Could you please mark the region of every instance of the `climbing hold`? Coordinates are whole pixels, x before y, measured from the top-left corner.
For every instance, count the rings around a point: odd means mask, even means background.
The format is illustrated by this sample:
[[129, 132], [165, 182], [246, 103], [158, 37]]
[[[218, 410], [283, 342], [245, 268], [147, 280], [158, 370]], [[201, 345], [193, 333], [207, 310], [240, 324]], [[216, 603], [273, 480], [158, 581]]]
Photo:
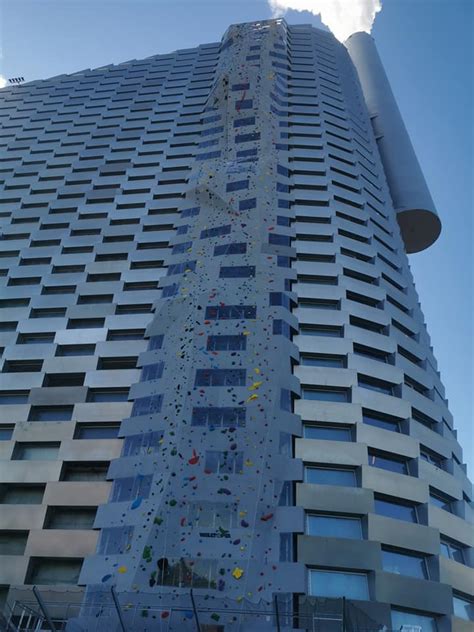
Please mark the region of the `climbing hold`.
[[244, 573], [243, 569], [239, 568], [240, 567], [235, 567], [232, 572], [232, 576], [236, 579], [238, 580], [242, 577]]

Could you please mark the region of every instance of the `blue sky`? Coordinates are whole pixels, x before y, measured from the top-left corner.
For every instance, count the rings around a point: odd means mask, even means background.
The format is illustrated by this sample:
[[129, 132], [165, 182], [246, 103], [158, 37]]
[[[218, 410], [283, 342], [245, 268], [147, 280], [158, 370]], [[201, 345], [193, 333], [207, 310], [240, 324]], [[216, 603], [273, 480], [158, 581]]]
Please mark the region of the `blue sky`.
[[[473, 187], [473, 43], [474, 3], [470, 0], [383, 0], [383, 9], [376, 19], [373, 34], [443, 223], [443, 231], [437, 243], [425, 252], [411, 256], [411, 266], [457, 429], [472, 476], [474, 472], [473, 435], [473, 291]], [[0, 0], [2, 51], [0, 73], [7, 77], [24, 76], [27, 81], [195, 46], [201, 43], [218, 41], [230, 23], [268, 18], [271, 13], [265, 0]], [[310, 23], [321, 28], [320, 19], [310, 14], [290, 11], [286, 16], [288, 23]]]

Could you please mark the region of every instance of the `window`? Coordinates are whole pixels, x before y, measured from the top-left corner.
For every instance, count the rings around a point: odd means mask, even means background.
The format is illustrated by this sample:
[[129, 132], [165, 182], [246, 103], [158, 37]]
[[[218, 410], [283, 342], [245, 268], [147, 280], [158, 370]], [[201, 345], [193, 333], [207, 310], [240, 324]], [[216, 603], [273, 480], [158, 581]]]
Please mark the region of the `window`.
[[303, 424], [303, 438], [311, 439], [341, 441], [352, 441], [351, 429], [349, 426], [337, 425], [321, 425]]
[[373, 332], [381, 334], [386, 336], [387, 331], [385, 325], [372, 321], [353, 316], [350, 316], [350, 325]]
[[26, 580], [24, 584], [45, 585], [70, 584], [77, 585], [83, 561], [82, 559], [48, 558], [31, 558]]
[[445, 468], [444, 463], [445, 459], [446, 458], [421, 445], [420, 446], [420, 458], [425, 461], [436, 467], [444, 470]]
[[110, 501], [111, 502], [119, 502], [133, 500], [140, 498], [148, 498], [151, 489], [152, 479], [152, 475], [139, 475], [135, 477], [120, 478], [114, 479]]
[[428, 579], [428, 573], [425, 556], [418, 555], [410, 553], [404, 553], [399, 551], [388, 549], [382, 549], [382, 566], [384, 571], [397, 574], [406, 575], [423, 579]]
[[35, 308], [30, 311], [30, 318], [37, 319], [43, 318], [47, 319], [64, 317], [66, 314], [66, 307], [62, 308], [58, 307], [59, 308]]
[[97, 509], [96, 507], [50, 507], [47, 514], [45, 526], [46, 529], [92, 529]]
[[27, 484], [5, 484], [0, 486], [0, 503], [3, 504], [21, 504], [19, 505], [41, 504], [42, 502], [45, 489], [45, 485]]
[[78, 345], [58, 345], [56, 352], [56, 356], [85, 356], [94, 355], [95, 351], [95, 344], [80, 344]]
[[389, 499], [385, 497], [375, 496], [374, 501], [374, 509], [376, 514], [403, 521], [414, 523], [418, 523], [417, 512], [416, 505], [405, 502], [401, 502], [397, 499]]
[[15, 373], [22, 372], [39, 372], [42, 370], [43, 360], [5, 360], [3, 367], [3, 372]]
[[43, 387], [65, 387], [82, 386], [84, 383], [85, 373], [68, 373], [64, 373], [50, 374], [46, 374], [43, 381]]
[[205, 318], [209, 320], [218, 320], [241, 319], [256, 319], [256, 306], [240, 305], [224, 305], [222, 306], [208, 306], [206, 309]]
[[163, 434], [162, 432], [146, 432], [127, 436], [124, 440], [122, 455], [125, 456], [131, 456], [152, 454], [156, 452], [160, 449], [161, 441]]
[[245, 386], [246, 380], [246, 369], [198, 369], [196, 371], [195, 386]]
[[150, 313], [152, 310], [152, 304], [128, 304], [126, 305], [120, 305], [116, 306], [115, 313], [117, 315], [131, 314]]
[[453, 593], [453, 611], [455, 616], [468, 621], [474, 621], [474, 601], [470, 598]]
[[0, 391], [0, 405], [19, 404], [26, 404], [28, 400], [29, 392], [27, 391]]
[[231, 230], [231, 224], [206, 229], [201, 231], [200, 237], [201, 239], [221, 236], [230, 234]]
[[236, 243], [232, 243], [214, 246], [214, 256], [228, 255], [241, 254], [245, 254], [247, 250], [247, 244], [243, 242]]
[[412, 625], [415, 630], [420, 630], [420, 632], [438, 632], [435, 616], [420, 613], [397, 610], [392, 608], [391, 613], [391, 623], [394, 630], [402, 630], [404, 625], [409, 629]]
[[0, 555], [23, 555], [26, 545], [28, 535], [28, 531], [2, 531], [0, 533]]
[[109, 389], [89, 389], [87, 399], [88, 402], [115, 402], [128, 401], [129, 388], [111, 388]]
[[290, 247], [291, 245], [291, 237], [287, 235], [278, 234], [274, 233], [270, 233], [269, 236], [269, 244], [280, 246], [286, 246]]
[[39, 442], [35, 443], [21, 442], [17, 442], [13, 454], [13, 460], [39, 460], [43, 461], [50, 460], [56, 460], [58, 455], [60, 444], [59, 442]]
[[324, 299], [308, 298], [298, 298], [298, 307], [303, 308], [323, 309], [338, 310], [340, 309], [340, 302], [337, 300]]
[[207, 350], [214, 351], [241, 351], [246, 349], [246, 343], [247, 337], [243, 335], [217, 335], [213, 336], [209, 336], [207, 340]]
[[354, 343], [353, 346], [354, 354], [369, 358], [370, 359], [386, 363], [389, 361], [390, 355], [389, 353], [381, 350], [356, 343]]
[[161, 349], [163, 343], [164, 337], [163, 335], [159, 335], [157, 336], [153, 336], [149, 339], [148, 346], [148, 350], [154, 350]]
[[342, 598], [360, 600], [369, 600], [369, 595], [368, 582], [366, 573], [358, 573], [337, 571], [309, 569], [309, 594], [312, 596], [334, 598]]
[[222, 266], [220, 269], [220, 278], [250, 278], [255, 276], [255, 266]]
[[358, 386], [366, 389], [389, 395], [393, 395], [395, 386], [393, 383], [370, 376], [358, 374]]
[[362, 415], [363, 423], [376, 427], [387, 430], [395, 432], [400, 432], [400, 428], [399, 423], [401, 420], [397, 418], [381, 413], [364, 409], [363, 408]]
[[63, 481], [102, 481], [106, 479], [109, 463], [107, 462], [66, 462], [63, 467], [61, 479]]
[[373, 450], [369, 450], [368, 461], [369, 465], [397, 473], [402, 474], [409, 474], [407, 460], [402, 457], [397, 457], [389, 453], [377, 452]]
[[13, 434], [14, 429], [14, 425], [2, 425], [4, 424], [0, 425], [0, 441], [7, 441], [11, 439]]
[[343, 402], [350, 402], [350, 389], [327, 387], [315, 387], [303, 386], [301, 392], [301, 399], [322, 401]]
[[207, 450], [205, 457], [205, 473], [228, 474], [241, 474], [243, 470], [243, 452], [239, 451], [227, 451]]
[[163, 361], [158, 363], [150, 364], [143, 367], [141, 375], [141, 381], [152, 381], [161, 378], [163, 373], [164, 365]]
[[48, 344], [54, 342], [54, 338], [55, 336], [54, 332], [46, 332], [44, 333], [19, 333], [17, 340], [17, 344]]
[[133, 356], [129, 357], [117, 357], [99, 358], [97, 369], [100, 370], [112, 370], [131, 369], [135, 369], [137, 361], [137, 356]]
[[463, 564], [465, 563], [465, 559], [463, 549], [464, 548], [461, 544], [447, 538], [442, 537], [440, 543], [440, 551], [443, 556]]
[[308, 514], [306, 518], [306, 534], [323, 537], [332, 537], [354, 539], [362, 539], [362, 527], [360, 518], [356, 517], [348, 517], [333, 515], [328, 515]]
[[109, 424], [96, 423], [92, 424], [77, 424], [74, 439], [108, 439], [117, 438], [120, 427], [120, 423], [111, 423]]
[[78, 298], [77, 304], [92, 304], [113, 303], [113, 294], [99, 294], [97, 295], [80, 295]]
[[[157, 577], [149, 585], [153, 586], [155, 582], [159, 585], [172, 586], [177, 586], [181, 588], [194, 588], [215, 589], [219, 578], [218, 571], [218, 560], [208, 560], [200, 558], [196, 559], [181, 558], [177, 559], [160, 558], [157, 563], [158, 569]], [[213, 629], [209, 628], [209, 632]]]
[[105, 323], [105, 318], [85, 318], [83, 319], [69, 319], [67, 325], [67, 329], [76, 329], [99, 328], [103, 328]]
[[320, 336], [339, 337], [343, 337], [343, 327], [338, 326], [326, 325], [308, 325], [304, 324], [300, 326], [299, 331], [300, 335], [309, 336]]
[[238, 515], [237, 506], [220, 502], [204, 501], [192, 502], [188, 504], [188, 513], [187, 522], [188, 524], [211, 529], [228, 529], [238, 527]]
[[134, 401], [132, 409], [131, 416], [138, 416], [148, 414], [154, 414], [160, 412], [162, 404], [163, 399], [163, 395], [155, 395], [138, 398]]
[[453, 513], [452, 504], [454, 502], [454, 498], [442, 493], [437, 490], [433, 490], [430, 488], [429, 498], [429, 502], [434, 505], [448, 512]]
[[126, 553], [130, 548], [132, 542], [134, 527], [132, 526], [123, 526], [117, 527], [105, 528], [101, 530], [97, 553], [101, 555], [122, 554]]
[[73, 406], [32, 406], [29, 415], [28, 421], [68, 421], [72, 419], [73, 410]]
[[167, 271], [167, 276], [169, 276], [177, 274], [181, 274], [194, 271], [196, 266], [196, 261], [188, 261], [169, 265]]
[[356, 477], [355, 470], [344, 468], [321, 467], [305, 466], [305, 482], [314, 484], [343, 486], [352, 487], [356, 487]]
[[[249, 188], [249, 179], [243, 180], [238, 181], [230, 182], [226, 185], [226, 191], [229, 192], [243, 190]], [[251, 135], [236, 135], [236, 141], [237, 142], [242, 142], [237, 139], [245, 138], [245, 140], [250, 140], [250, 138], [246, 138]]]
[[382, 302], [378, 299], [364, 295], [352, 291], [346, 290], [346, 298], [349, 300], [373, 307], [378, 308], [382, 308]]
[[242, 407], [202, 407], [198, 408], [193, 408], [192, 415], [192, 426], [202, 426], [206, 425], [213, 426], [217, 426], [238, 427], [245, 426], [246, 416], [246, 409]]
[[338, 278], [335, 276], [311, 275], [298, 275], [297, 281], [301, 283], [306, 283], [324, 285], [338, 285]]
[[140, 329], [126, 329], [124, 330], [109, 330], [107, 337], [107, 341], [114, 341], [135, 340], [139, 340], [143, 339], [144, 334], [146, 330]]
[[345, 366], [345, 356], [319, 354], [301, 353], [300, 358], [300, 364], [304, 366], [309, 366], [332, 367], [337, 368]]

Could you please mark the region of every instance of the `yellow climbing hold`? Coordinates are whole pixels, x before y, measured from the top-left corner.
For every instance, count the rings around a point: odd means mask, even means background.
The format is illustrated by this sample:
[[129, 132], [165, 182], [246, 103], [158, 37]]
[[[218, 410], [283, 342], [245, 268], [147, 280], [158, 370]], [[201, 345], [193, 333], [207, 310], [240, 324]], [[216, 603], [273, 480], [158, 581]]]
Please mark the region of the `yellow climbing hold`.
[[252, 384], [252, 385], [248, 387], [248, 390], [255, 390], [259, 388], [262, 385], [263, 381], [257, 381]]
[[249, 402], [258, 398], [258, 395], [257, 394], [254, 394], [250, 395], [248, 399], [245, 401]]
[[254, 372], [258, 375], [259, 375], [261, 371], [260, 370], [257, 366], [255, 369], [254, 367]]
[[236, 567], [232, 572], [232, 576], [236, 579], [238, 580], [242, 577], [244, 573], [243, 569]]
[[249, 336], [250, 334], [250, 332], [248, 331], [244, 331], [243, 334], [245, 336]]
[[123, 574], [127, 572], [127, 567], [125, 566], [120, 566], [118, 569], [118, 573]]
[[253, 466], [253, 462], [249, 459], [248, 458], [245, 462], [245, 465], [250, 467]]

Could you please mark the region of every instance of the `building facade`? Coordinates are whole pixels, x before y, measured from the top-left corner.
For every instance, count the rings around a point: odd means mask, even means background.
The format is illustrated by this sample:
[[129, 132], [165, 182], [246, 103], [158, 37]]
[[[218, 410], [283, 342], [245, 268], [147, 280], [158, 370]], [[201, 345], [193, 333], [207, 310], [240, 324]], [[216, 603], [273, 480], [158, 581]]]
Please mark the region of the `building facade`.
[[50, 602], [84, 603], [69, 619], [69, 630], [94, 630], [118, 624], [111, 588], [115, 590], [125, 624], [134, 630], [196, 630], [221, 631], [274, 629], [278, 609], [284, 628], [331, 630], [369, 628], [417, 629], [442, 632], [472, 630], [472, 494], [406, 255], [427, 248], [439, 235], [440, 223], [371, 37], [359, 32], [342, 45], [324, 31], [276, 20], [230, 26], [222, 42], [3, 89], [1, 110], [3, 259], [0, 502], [0, 584], [9, 603], [28, 600], [34, 584]]

